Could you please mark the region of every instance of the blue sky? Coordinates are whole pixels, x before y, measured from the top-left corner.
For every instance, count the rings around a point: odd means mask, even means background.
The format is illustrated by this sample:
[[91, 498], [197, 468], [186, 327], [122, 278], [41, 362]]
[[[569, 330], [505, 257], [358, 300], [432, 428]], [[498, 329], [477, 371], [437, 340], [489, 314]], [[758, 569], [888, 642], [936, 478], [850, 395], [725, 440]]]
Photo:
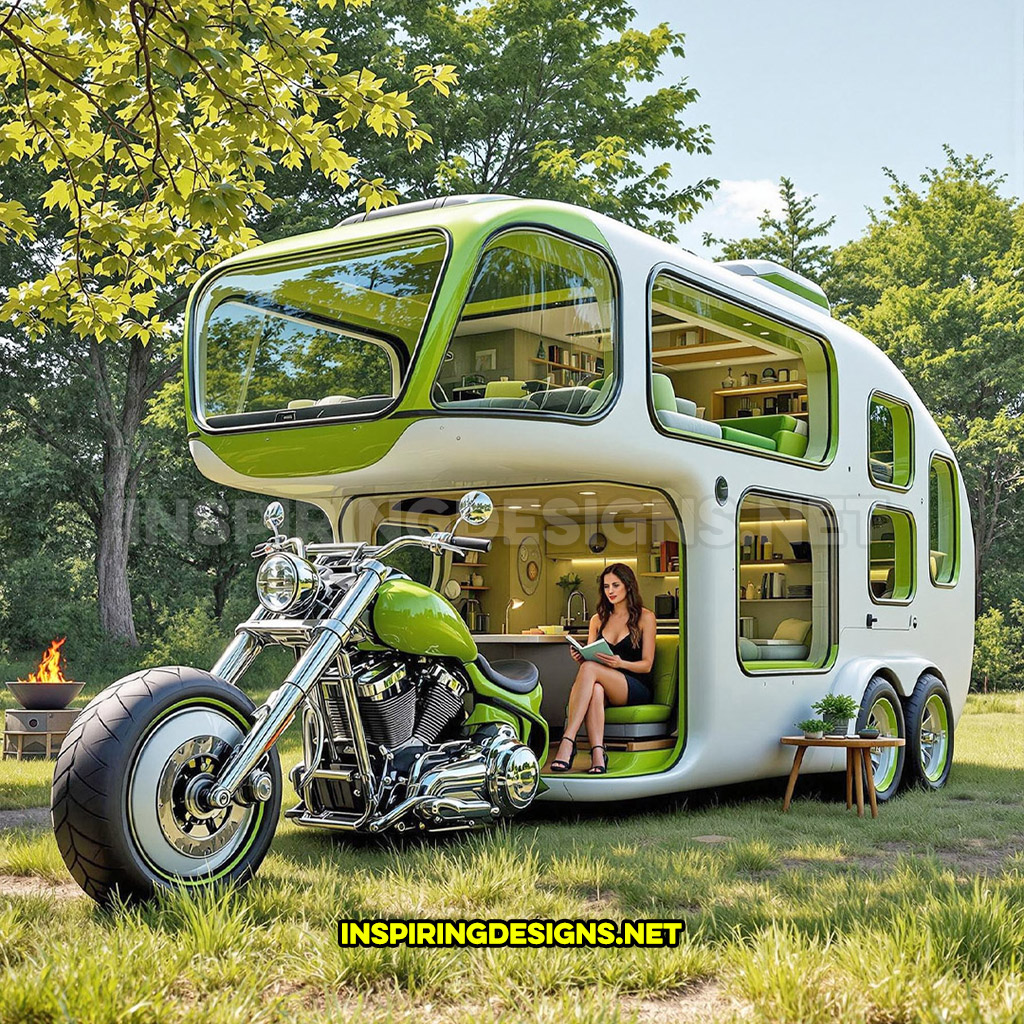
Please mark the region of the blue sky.
[[889, 0], [751, 2], [675, 3], [633, 0], [639, 14], [634, 26], [647, 29], [663, 20], [686, 35], [686, 58], [665, 63], [666, 81], [686, 75], [702, 96], [688, 111], [690, 123], [710, 123], [715, 142], [710, 158], [670, 153], [680, 184], [713, 175], [724, 182], [714, 202], [680, 231], [680, 242], [705, 256], [701, 232], [732, 238], [755, 231], [758, 213], [775, 200], [778, 176], [788, 174], [802, 193], [816, 193], [819, 212], [838, 217], [830, 239], [835, 245], [860, 235], [867, 222], [866, 206], [879, 207], [887, 186], [883, 165], [912, 182], [929, 166], [942, 166], [944, 141], [960, 153], [993, 154], [995, 168], [1006, 175], [1005, 192], [1024, 197], [1024, 0]]

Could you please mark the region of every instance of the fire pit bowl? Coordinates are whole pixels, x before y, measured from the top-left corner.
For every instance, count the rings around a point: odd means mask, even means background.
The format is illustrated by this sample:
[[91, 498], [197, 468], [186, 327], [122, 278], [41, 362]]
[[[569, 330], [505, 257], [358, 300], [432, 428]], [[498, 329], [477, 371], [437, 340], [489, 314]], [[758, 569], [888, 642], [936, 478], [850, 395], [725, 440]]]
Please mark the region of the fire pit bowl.
[[56, 682], [48, 683], [7, 681], [6, 685], [23, 708], [34, 710], [60, 710], [66, 708], [85, 686], [85, 682]]

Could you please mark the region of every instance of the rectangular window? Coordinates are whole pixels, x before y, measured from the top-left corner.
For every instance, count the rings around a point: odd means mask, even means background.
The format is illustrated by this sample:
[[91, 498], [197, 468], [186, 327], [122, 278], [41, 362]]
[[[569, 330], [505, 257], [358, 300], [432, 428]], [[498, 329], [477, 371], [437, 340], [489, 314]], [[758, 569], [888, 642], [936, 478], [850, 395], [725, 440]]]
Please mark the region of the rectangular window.
[[828, 455], [832, 417], [830, 354], [824, 342], [770, 318], [708, 294], [663, 273], [654, 280], [650, 309], [652, 406], [659, 425], [673, 432], [741, 446], [752, 453], [772, 453], [819, 462]]
[[931, 580], [935, 585], [955, 585], [958, 573], [959, 553], [959, 527], [957, 509], [957, 488], [956, 469], [951, 460], [936, 455], [931, 461], [929, 476], [929, 559]]
[[871, 397], [869, 408], [869, 475], [876, 485], [905, 489], [911, 484], [913, 470], [912, 461], [913, 446], [912, 417], [910, 409], [905, 403], [875, 392]]
[[902, 602], [910, 599], [914, 591], [914, 520], [909, 513], [899, 510], [876, 507], [870, 516], [869, 586], [872, 599], [878, 602]]
[[592, 416], [610, 400], [614, 383], [615, 325], [615, 293], [610, 264], [596, 251], [546, 232], [522, 229], [506, 231], [495, 238], [484, 249], [461, 316], [435, 382], [434, 403], [448, 411], [499, 410], [503, 413], [544, 413], [573, 416]]
[[424, 324], [447, 250], [444, 237], [432, 234], [403, 240], [395, 239], [355, 246], [332, 255], [240, 269], [213, 279], [196, 306], [198, 393], [207, 425], [214, 427], [233, 427], [377, 413], [390, 405], [399, 391]]
[[832, 647], [832, 611], [833, 550], [837, 534], [834, 516], [827, 506], [815, 502], [751, 493], [741, 501], [738, 523], [738, 579], [739, 583], [737, 647], [744, 670], [755, 671], [822, 667], [830, 660]]

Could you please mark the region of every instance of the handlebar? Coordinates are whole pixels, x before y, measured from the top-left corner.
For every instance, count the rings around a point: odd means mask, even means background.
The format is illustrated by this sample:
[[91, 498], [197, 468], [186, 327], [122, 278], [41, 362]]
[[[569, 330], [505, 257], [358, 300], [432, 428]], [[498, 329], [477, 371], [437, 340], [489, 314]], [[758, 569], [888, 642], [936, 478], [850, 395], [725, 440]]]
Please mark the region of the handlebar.
[[452, 536], [450, 543], [456, 546], [470, 551], [489, 552], [491, 547], [491, 540], [487, 538]]
[[415, 536], [409, 535], [401, 536], [376, 549], [366, 549], [374, 558], [383, 559], [402, 547], [415, 546], [429, 549], [435, 554], [440, 554], [444, 549], [461, 553], [468, 550], [486, 552], [490, 550], [491, 542], [488, 538], [455, 537], [448, 533], [435, 533], [428, 536]]

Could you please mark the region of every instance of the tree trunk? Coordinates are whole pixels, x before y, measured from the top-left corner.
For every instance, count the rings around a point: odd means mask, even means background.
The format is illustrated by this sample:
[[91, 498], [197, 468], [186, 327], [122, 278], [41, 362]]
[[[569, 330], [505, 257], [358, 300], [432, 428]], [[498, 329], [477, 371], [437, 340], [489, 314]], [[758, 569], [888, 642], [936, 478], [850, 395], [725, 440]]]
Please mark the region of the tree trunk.
[[93, 338], [89, 347], [89, 366], [96, 388], [96, 407], [103, 434], [103, 489], [97, 533], [96, 563], [100, 623], [105, 632], [134, 646], [138, 644], [133, 615], [130, 587], [127, 573], [131, 533], [145, 444], [139, 444], [139, 435], [147, 401], [155, 383], [148, 379], [153, 356], [152, 348], [133, 339], [129, 344], [128, 360], [121, 380], [109, 372], [105, 349]]
[[138, 644], [133, 615], [130, 588], [127, 571], [134, 499], [129, 500], [130, 457], [124, 446], [112, 450], [108, 444], [104, 453], [103, 488], [100, 523], [98, 531], [96, 562], [100, 623], [105, 632], [134, 646]]

